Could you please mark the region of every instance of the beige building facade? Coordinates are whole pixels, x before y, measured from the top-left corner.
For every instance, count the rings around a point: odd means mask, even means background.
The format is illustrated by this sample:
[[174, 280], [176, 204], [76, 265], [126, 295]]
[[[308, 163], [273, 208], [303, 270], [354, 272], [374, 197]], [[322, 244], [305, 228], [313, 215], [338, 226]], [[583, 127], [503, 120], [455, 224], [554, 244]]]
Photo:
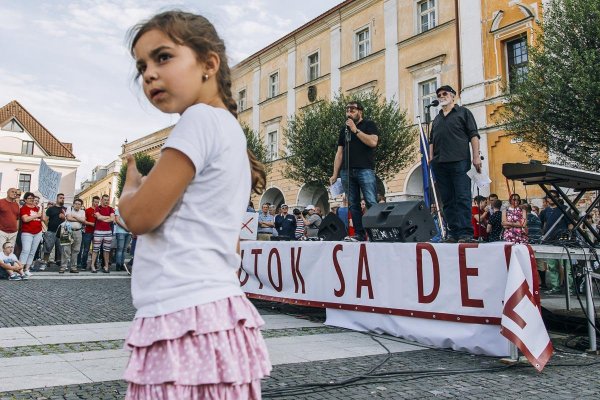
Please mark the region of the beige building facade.
[[[309, 182], [299, 184], [282, 177], [287, 153], [285, 131], [289, 117], [318, 101], [331, 99], [339, 93], [349, 94], [376, 90], [388, 100], [395, 100], [401, 110], [406, 110], [408, 120], [416, 125], [418, 115], [424, 120], [426, 107], [435, 97], [435, 89], [447, 83], [457, 90], [459, 104], [466, 106], [473, 112], [479, 127], [484, 171], [493, 179], [490, 187], [481, 189], [482, 194], [497, 193], [505, 200], [514, 183], [507, 183], [501, 172], [501, 165], [506, 162], [525, 162], [546, 157], [517, 140], [511, 138], [499, 127], [502, 102], [509, 87], [507, 83], [514, 68], [526, 69], [526, 47], [519, 45], [524, 37], [527, 44], [533, 44], [545, 1], [491, 0], [349, 0], [343, 2], [234, 66], [232, 70], [233, 84], [232, 91], [238, 103], [239, 120], [261, 136], [266, 146], [271, 165], [266, 190], [261, 196], [253, 196], [254, 206], [267, 202], [302, 207], [312, 203], [327, 211], [332, 201], [326, 188]], [[415, 163], [379, 186], [389, 201], [398, 201], [423, 196], [420, 154], [415, 154]], [[170, 131], [170, 127], [124, 145], [122, 154], [144, 152], [156, 156]], [[530, 188], [529, 197], [542, 196], [534, 188]], [[439, 110], [432, 107], [432, 119]]]
[[118, 183], [118, 179], [119, 173], [122, 163], [121, 159], [118, 159], [105, 166], [96, 166], [92, 171], [91, 177], [81, 182], [81, 186], [76, 197], [82, 200], [85, 208], [92, 206], [92, 199], [96, 196], [101, 197], [104, 195], [108, 195], [110, 199], [110, 203], [114, 208], [118, 203], [117, 193]]

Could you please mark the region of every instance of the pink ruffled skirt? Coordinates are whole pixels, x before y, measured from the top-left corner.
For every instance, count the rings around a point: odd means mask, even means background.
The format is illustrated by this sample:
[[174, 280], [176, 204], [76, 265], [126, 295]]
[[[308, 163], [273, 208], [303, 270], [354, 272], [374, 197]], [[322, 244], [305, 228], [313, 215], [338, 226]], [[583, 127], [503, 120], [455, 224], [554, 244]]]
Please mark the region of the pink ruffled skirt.
[[236, 296], [196, 306], [158, 317], [134, 319], [124, 346], [132, 352], [124, 377], [129, 383], [126, 399], [160, 400], [165, 399], [261, 399], [260, 380], [271, 372], [271, 367], [265, 343], [259, 330], [264, 321], [251, 303], [244, 296]]

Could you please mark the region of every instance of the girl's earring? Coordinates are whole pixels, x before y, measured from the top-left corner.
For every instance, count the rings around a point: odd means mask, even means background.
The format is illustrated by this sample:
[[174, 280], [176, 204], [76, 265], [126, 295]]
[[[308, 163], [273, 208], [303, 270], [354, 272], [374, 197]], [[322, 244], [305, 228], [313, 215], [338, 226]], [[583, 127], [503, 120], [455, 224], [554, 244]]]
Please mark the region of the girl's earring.
[[205, 74], [202, 76], [203, 82], [207, 81], [209, 77], [208, 74]]

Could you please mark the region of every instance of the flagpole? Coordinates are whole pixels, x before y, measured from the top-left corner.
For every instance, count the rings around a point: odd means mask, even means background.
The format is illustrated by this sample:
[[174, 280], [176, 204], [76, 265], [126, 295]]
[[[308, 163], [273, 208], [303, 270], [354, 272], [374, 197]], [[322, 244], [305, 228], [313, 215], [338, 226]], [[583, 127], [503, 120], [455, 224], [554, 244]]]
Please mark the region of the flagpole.
[[[431, 167], [428, 168], [429, 175], [429, 179], [431, 184], [434, 197], [434, 201], [436, 205], [436, 209], [442, 237], [443, 239], [446, 235], [442, 217], [435, 187], [435, 181], [434, 181]], [[429, 164], [429, 151], [426, 145], [427, 143], [421, 120], [421, 116], [417, 115], [418, 125], [419, 125], [420, 137], [421, 149], [422, 147], [426, 160], [428, 166]]]

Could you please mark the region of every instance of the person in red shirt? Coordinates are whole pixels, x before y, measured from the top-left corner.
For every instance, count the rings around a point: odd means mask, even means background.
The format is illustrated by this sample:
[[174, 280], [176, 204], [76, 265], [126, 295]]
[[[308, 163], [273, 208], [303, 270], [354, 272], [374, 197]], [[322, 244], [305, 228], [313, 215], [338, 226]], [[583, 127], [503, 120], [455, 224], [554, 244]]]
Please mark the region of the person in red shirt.
[[0, 199], [0, 246], [9, 241], [13, 246], [15, 245], [18, 232], [19, 206], [18, 201], [18, 189], [14, 188], [9, 188], [7, 191], [7, 197], [4, 199]]
[[100, 203], [100, 197], [95, 195], [92, 199], [92, 206], [87, 208], [85, 211], [85, 218], [86, 220], [83, 234], [82, 235], [82, 243], [77, 262], [78, 262], [78, 268], [81, 269], [86, 270], [87, 266], [89, 251], [94, 238], [94, 229], [96, 221], [95, 212]]
[[487, 198], [478, 195], [474, 198], [474, 202], [472, 206], [472, 217], [471, 222], [473, 227], [474, 233], [474, 240], [478, 240], [481, 238], [482, 241], [487, 241], [487, 224], [489, 217], [489, 213], [487, 209]]
[[115, 212], [113, 208], [108, 205], [110, 200], [108, 195], [103, 195], [101, 201], [101, 205], [96, 208], [95, 213], [96, 220], [94, 234], [92, 259], [91, 266], [91, 272], [96, 274], [95, 262], [101, 247], [103, 248], [104, 262], [104, 267], [101, 272], [109, 273], [110, 261], [110, 252], [112, 241], [113, 232], [112, 231], [112, 223], [114, 223], [115, 217]]
[[34, 194], [30, 192], [26, 192], [24, 196], [25, 204], [20, 208], [21, 228], [21, 237], [22, 249], [19, 262], [23, 264], [26, 276], [32, 276], [29, 270], [34, 258], [35, 253], [42, 239], [42, 221], [47, 222], [47, 217], [43, 209], [34, 204]]

